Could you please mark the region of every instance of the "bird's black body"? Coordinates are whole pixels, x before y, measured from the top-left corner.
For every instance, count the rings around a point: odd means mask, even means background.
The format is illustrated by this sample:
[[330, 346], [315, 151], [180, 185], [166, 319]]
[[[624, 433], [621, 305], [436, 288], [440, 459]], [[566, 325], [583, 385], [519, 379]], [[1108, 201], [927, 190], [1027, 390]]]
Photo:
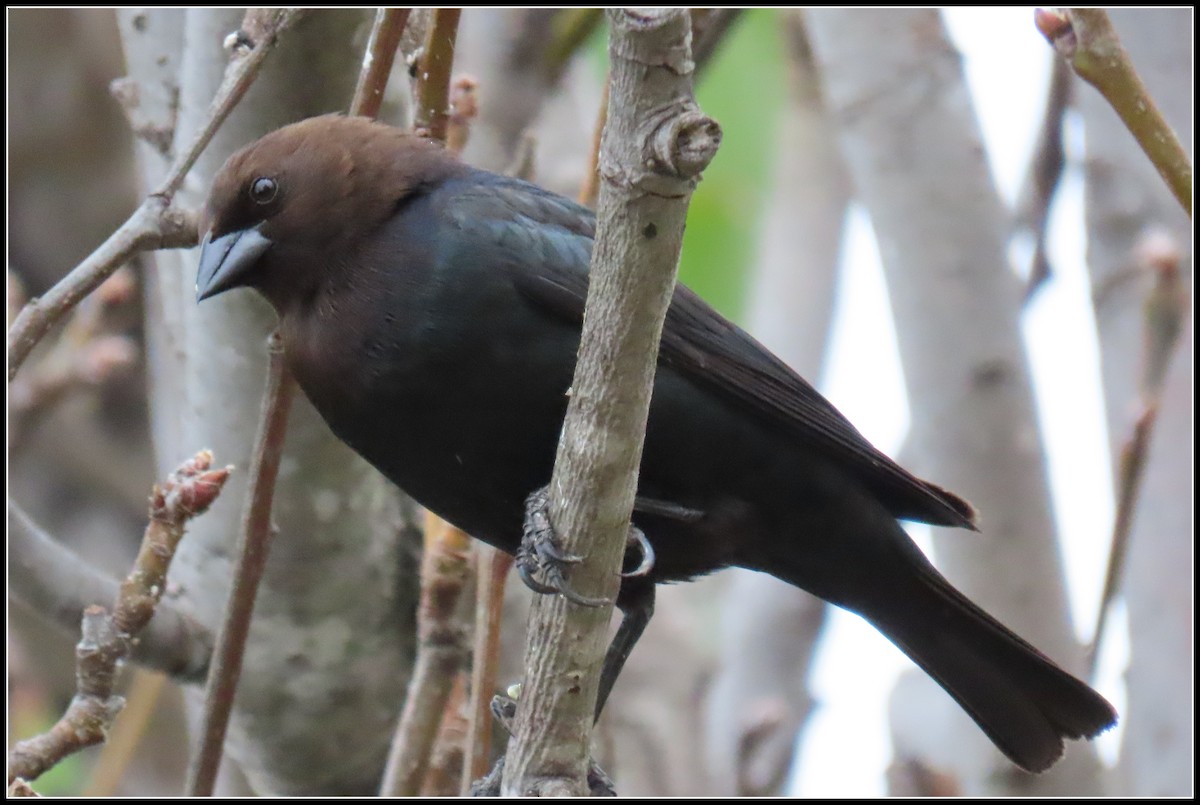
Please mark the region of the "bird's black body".
[[[367, 122], [323, 117], [273, 134], [232, 158], [215, 185], [208, 209], [211, 228], [200, 280], [202, 296], [242, 284], [259, 288], [279, 311], [288, 361], [299, 383], [337, 435], [423, 505], [476, 537], [513, 554], [521, 539], [525, 497], [549, 480], [579, 340], [594, 222], [590, 211], [528, 183], [468, 168], [423, 143]], [[682, 580], [731, 565], [763, 570], [865, 616], [942, 684], [1015, 763], [1040, 771], [1061, 755], [1062, 737], [1092, 736], [1115, 720], [1110, 705], [955, 591], [906, 536], [896, 518], [973, 528], [973, 511], [962, 499], [911, 475], [873, 448], [829, 403], [770, 353], [681, 286], [666, 319], [639, 480], [639, 496], [700, 513], [698, 518], [635, 510], [634, 519], [654, 547], [656, 561], [648, 576], [624, 580], [619, 604], [655, 582]], [[361, 206], [340, 232], [330, 220], [300, 221], [294, 210], [325, 193], [331, 210]], [[264, 203], [245, 201], [248, 185], [264, 175], [278, 182], [278, 196]]]

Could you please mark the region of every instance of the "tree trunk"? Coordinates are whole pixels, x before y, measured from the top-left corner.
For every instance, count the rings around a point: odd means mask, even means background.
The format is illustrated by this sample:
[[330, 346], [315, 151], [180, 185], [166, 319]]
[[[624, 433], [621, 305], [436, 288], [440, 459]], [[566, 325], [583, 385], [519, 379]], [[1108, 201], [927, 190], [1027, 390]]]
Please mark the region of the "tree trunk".
[[[983, 537], [947, 533], [934, 537], [940, 566], [965, 593], [1070, 670], [1082, 670], [1082, 655], [1071, 628], [1028, 367], [1019, 326], [1021, 290], [1005, 259], [1006, 213], [993, 187], [958, 54], [948, 41], [937, 11], [813, 11], [812, 34], [831, 104], [842, 125], [842, 143], [860, 196], [871, 216], [887, 276], [912, 412], [910, 469], [971, 499], [981, 512]], [[953, 775], [967, 795], [1098, 793], [1097, 763], [1091, 753], [1076, 751], [1051, 772], [1040, 776], [1018, 775], [967, 716], [940, 696], [926, 708], [916, 733], [898, 737], [898, 761], [917, 760], [935, 770]]]

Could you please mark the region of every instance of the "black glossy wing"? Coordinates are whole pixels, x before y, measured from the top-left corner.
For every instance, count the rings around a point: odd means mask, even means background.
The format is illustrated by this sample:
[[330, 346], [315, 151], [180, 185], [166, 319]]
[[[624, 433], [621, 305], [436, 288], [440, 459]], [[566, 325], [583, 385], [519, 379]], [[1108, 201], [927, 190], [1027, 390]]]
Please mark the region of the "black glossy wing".
[[[975, 529], [976, 513], [969, 503], [952, 493], [912, 475], [871, 445], [839, 411], [808, 383], [744, 331], [724, 318], [692, 291], [679, 284], [666, 317], [659, 359], [699, 384], [740, 403], [745, 409], [847, 467], [899, 518]], [[509, 266], [516, 287], [527, 299], [550, 315], [581, 323], [587, 289], [587, 266], [594, 229], [594, 216], [588, 209], [528, 183], [496, 176], [454, 199], [455, 215], [465, 228], [518, 250], [524, 259]]]

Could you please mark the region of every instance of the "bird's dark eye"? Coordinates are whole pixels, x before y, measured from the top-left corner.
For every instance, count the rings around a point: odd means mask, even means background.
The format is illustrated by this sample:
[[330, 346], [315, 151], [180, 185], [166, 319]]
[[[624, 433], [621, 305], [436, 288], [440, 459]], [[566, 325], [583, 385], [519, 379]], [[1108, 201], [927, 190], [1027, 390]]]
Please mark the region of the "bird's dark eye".
[[250, 184], [250, 198], [256, 203], [261, 205], [269, 203], [274, 200], [278, 192], [278, 185], [274, 179], [267, 177], [258, 177]]

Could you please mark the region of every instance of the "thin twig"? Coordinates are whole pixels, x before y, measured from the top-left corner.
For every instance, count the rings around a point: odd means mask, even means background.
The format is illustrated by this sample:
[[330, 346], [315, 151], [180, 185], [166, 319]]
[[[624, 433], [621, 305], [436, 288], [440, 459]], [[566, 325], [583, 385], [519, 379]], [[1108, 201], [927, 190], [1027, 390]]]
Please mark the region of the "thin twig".
[[70, 754], [104, 741], [109, 728], [125, 701], [113, 692], [119, 665], [128, 656], [139, 633], [151, 619], [166, 587], [166, 574], [188, 521], [204, 512], [220, 494], [231, 468], [211, 469], [212, 454], [204, 450], [172, 472], [164, 483], [154, 487], [150, 500], [150, 520], [132, 570], [120, 587], [111, 617], [101, 605], [89, 605], [83, 611], [81, 639], [76, 647], [77, 691], [65, 714], [48, 732], [14, 745], [8, 756], [8, 785], [20, 778], [32, 781]]
[[426, 517], [420, 600], [418, 612], [418, 652], [404, 707], [394, 736], [381, 791], [382, 796], [415, 796], [419, 794], [453, 681], [467, 654], [464, 619], [458, 616], [459, 602], [470, 575], [470, 536], [431, 514]]
[[559, 10], [551, 22], [551, 40], [544, 53], [544, 65], [550, 82], [555, 81], [564, 71], [571, 60], [587, 41], [603, 19], [603, 8], [568, 8]]
[[1073, 78], [1070, 70], [1064, 61], [1054, 58], [1051, 79], [1037, 145], [1014, 213], [1014, 229], [1029, 231], [1034, 237], [1035, 249], [1024, 293], [1024, 302], [1028, 304], [1036, 292], [1051, 275], [1047, 244], [1049, 213], [1065, 169], [1064, 120], [1071, 103]]
[[225, 618], [219, 633], [206, 685], [205, 702], [199, 732], [201, 739], [197, 753], [189, 767], [186, 788], [189, 796], [211, 796], [222, 756], [225, 735], [243, 659], [256, 593], [264, 571], [273, 533], [270, 518], [276, 479], [282, 454], [287, 420], [296, 386], [284, 366], [281, 342], [277, 334], [272, 334], [269, 345], [270, 360], [260, 426], [252, 455], [249, 486], [242, 522], [240, 542]]
[[118, 269], [139, 252], [167, 248], [189, 248], [197, 243], [197, 221], [193, 214], [169, 207], [169, 199], [160, 195], [152, 195], [144, 200], [125, 223], [120, 226], [107, 240], [43, 296], [29, 300], [17, 316], [8, 334], [8, 381], [12, 381], [20, 367], [34, 347], [60, 320]]
[[167, 248], [190, 248], [198, 243], [197, 220], [194, 214], [171, 207], [172, 200], [188, 172], [215, 132], [246, 92], [280, 35], [304, 13], [297, 10], [250, 10], [240, 31], [231, 36], [233, 55], [204, 124], [190, 145], [176, 161], [161, 184], [105, 242], [43, 296], [28, 303], [17, 317], [8, 333], [8, 379], [10, 383], [33, 348], [53, 326], [118, 268], [139, 252]]
[[14, 381], [9, 387], [9, 454], [17, 452], [34, 424], [54, 409], [55, 405], [76, 391], [101, 386], [132, 367], [137, 359], [138, 352], [132, 338], [106, 331], [113, 308], [131, 300], [135, 292], [133, 277], [130, 271], [118, 271], [108, 278], [93, 295], [86, 299], [74, 310], [61, 334], [30, 370]]
[[577, 200], [582, 204], [591, 208], [595, 207], [599, 191], [599, 174], [598, 170], [601, 141], [605, 123], [608, 115], [610, 84], [610, 77], [606, 76], [599, 105], [599, 109], [594, 127], [592, 144], [589, 152], [588, 163], [583, 182]]
[[428, 32], [417, 76], [417, 109], [413, 129], [420, 134], [445, 142], [449, 113], [449, 86], [461, 9], [449, 8], [440, 8], [435, 10]]
[[195, 161], [207, 146], [213, 136], [253, 83], [266, 58], [278, 42], [278, 37], [294, 25], [307, 11], [300, 9], [252, 9], [246, 13], [241, 28], [227, 39], [226, 46], [231, 52], [231, 59], [202, 126], [180, 159], [170, 170], [155, 194], [170, 199], [182, 184]]
[[353, 100], [349, 110], [349, 115], [376, 118], [382, 105], [387, 79], [391, 72], [402, 35], [412, 9], [406, 8], [379, 8], [377, 12], [364, 59], [364, 68], [360, 73]]
[[[120, 588], [118, 580], [102, 572], [40, 529], [14, 501], [9, 500], [8, 532], [10, 596], [63, 631], [78, 633], [80, 611], [95, 602], [117, 600]], [[213, 638], [203, 626], [174, 607], [169, 601], [159, 601], [155, 616], [141, 632], [130, 657], [140, 665], [159, 670], [184, 681], [199, 681], [206, 672]]]
[[1144, 320], [1143, 370], [1140, 385], [1141, 409], [1133, 425], [1132, 432], [1121, 449], [1118, 465], [1116, 510], [1103, 591], [1092, 640], [1087, 652], [1088, 676], [1094, 676], [1111, 606], [1120, 590], [1136, 506], [1169, 365], [1183, 328], [1189, 305], [1189, 294], [1181, 278], [1181, 250], [1171, 236], [1163, 232], [1151, 232], [1145, 236], [1136, 253], [1143, 270], [1153, 271], [1156, 280], [1146, 300]]
[[1092, 8], [1046, 9], [1040, 8], [1035, 11], [1035, 25], [1080, 77], [1096, 88], [1117, 113], [1160, 174], [1190, 218], [1192, 214], [1192, 166], [1187, 154], [1174, 131], [1164, 118], [1134, 67], [1105, 10]]
[[467, 748], [459, 795], [470, 796], [472, 782], [486, 775], [490, 761], [491, 739], [491, 701], [497, 686], [504, 593], [508, 572], [514, 562], [511, 555], [486, 545], [478, 545], [476, 549], [477, 585], [472, 672], [470, 689], [471, 693], [465, 742]]
[[698, 81], [702, 72], [711, 62], [720, 45], [744, 9], [734, 8], [717, 8], [703, 9], [697, 8], [691, 10], [692, 20], [692, 57], [695, 63], [695, 75], [694, 80]]

